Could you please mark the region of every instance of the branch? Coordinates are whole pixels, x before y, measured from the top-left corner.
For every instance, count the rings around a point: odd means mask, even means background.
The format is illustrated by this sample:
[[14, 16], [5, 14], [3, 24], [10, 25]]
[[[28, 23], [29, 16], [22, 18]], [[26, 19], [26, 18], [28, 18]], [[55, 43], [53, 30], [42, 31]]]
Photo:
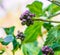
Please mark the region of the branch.
[[[31, 19], [34, 21], [40, 21], [49, 22], [56, 23], [60, 23], [60, 21], [55, 21], [49, 20], [45, 20], [41, 18], [37, 19]], [[50, 16], [47, 18], [52, 18], [58, 15], [60, 15], [60, 13], [57, 13], [57, 14]]]
[[47, 0], [59, 6], [60, 8], [60, 2], [56, 1], [51, 0], [53, 1]]
[[60, 13], [57, 13], [57, 14], [49, 16], [48, 19], [49, 19], [58, 15], [60, 15]]
[[60, 21], [54, 21], [50, 20], [38, 19], [33, 19], [33, 21], [40, 21], [49, 22], [56, 23], [60, 23]]

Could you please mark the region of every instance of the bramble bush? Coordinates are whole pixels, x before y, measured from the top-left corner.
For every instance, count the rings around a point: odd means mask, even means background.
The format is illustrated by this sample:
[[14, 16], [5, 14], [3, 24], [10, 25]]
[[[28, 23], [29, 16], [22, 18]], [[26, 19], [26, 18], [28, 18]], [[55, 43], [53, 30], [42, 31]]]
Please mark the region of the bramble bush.
[[[21, 49], [22, 50], [24, 55], [59, 55], [60, 53], [60, 23], [59, 25], [60, 21], [52, 21], [51, 19], [56, 16], [60, 14], [59, 12], [60, 10], [60, 2], [59, 4], [60, 1], [59, 0], [55, 1], [52, 1], [48, 0], [53, 3], [49, 4], [49, 6], [43, 8], [44, 4], [40, 1], [35, 1], [31, 4], [28, 4], [26, 7], [29, 9], [27, 10], [21, 15], [19, 19], [21, 20], [21, 24], [24, 25], [28, 26], [27, 27], [24, 32], [20, 32], [19, 30], [17, 36], [14, 35], [14, 31], [15, 27], [13, 26], [9, 28], [4, 28], [5, 31], [7, 35], [4, 39], [2, 38], [0, 38], [0, 42], [1, 44], [6, 46], [10, 43], [12, 42], [13, 46], [13, 51], [12, 49], [13, 55], [15, 55], [15, 51], [17, 51], [17, 49]], [[39, 35], [43, 40], [44, 42], [43, 46], [40, 46], [39, 48], [38, 43], [37, 39]], [[43, 36], [42, 29], [43, 26], [45, 30], [46, 28], [47, 33], [47, 37], [45, 41], [44, 40], [42, 36]], [[5, 49], [1, 49], [0, 55], [1, 54], [2, 55], [5, 51]], [[57, 23], [57, 25], [56, 26], [51, 23]], [[44, 17], [42, 18], [40, 17]], [[44, 18], [45, 17], [45, 20]]]

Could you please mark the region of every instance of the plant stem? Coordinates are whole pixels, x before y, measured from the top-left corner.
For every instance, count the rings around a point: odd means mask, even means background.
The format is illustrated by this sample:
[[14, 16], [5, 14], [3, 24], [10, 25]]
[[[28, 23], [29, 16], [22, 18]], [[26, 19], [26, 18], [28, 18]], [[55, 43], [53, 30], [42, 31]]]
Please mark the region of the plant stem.
[[38, 19], [33, 19], [33, 21], [40, 21], [49, 22], [56, 23], [60, 23], [60, 21], [54, 21], [50, 20]]
[[53, 1], [47, 0], [59, 6], [60, 8], [60, 2], [56, 1]]
[[13, 52], [12, 50], [13, 55], [15, 55], [14, 49]]
[[[56, 23], [60, 23], [60, 21], [55, 21], [49, 20], [45, 20], [41, 18], [37, 19], [31, 19], [34, 21], [38, 21], [49, 22]], [[57, 14], [50, 16], [47, 18], [52, 18], [58, 15], [60, 15], [60, 13], [57, 13]]]
[[60, 15], [60, 13], [57, 13], [57, 14], [49, 16], [48, 19], [49, 19], [58, 15]]

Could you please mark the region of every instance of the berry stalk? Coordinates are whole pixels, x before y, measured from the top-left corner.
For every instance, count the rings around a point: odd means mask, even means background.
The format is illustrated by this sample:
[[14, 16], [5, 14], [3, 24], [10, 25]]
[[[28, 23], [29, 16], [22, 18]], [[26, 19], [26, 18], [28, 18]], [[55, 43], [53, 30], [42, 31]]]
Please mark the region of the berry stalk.
[[[55, 21], [49, 20], [45, 20], [41, 18], [37, 19], [31, 19], [34, 21], [38, 21], [49, 22], [56, 23], [60, 23], [60, 21]], [[54, 15], [47, 17], [49, 18], [56, 17], [54, 16], [60, 15], [60, 13], [58, 13]]]
[[50, 20], [38, 19], [31, 19], [34, 21], [38, 21], [49, 22], [56, 23], [60, 23], [60, 21], [54, 21]]

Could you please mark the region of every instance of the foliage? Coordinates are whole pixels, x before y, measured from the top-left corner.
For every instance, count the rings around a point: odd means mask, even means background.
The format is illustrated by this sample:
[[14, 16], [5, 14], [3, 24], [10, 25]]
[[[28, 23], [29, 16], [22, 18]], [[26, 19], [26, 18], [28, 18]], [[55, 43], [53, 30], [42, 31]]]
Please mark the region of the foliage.
[[[37, 40], [38, 36], [41, 36], [41, 39], [43, 35], [42, 31], [42, 27], [44, 27], [47, 31], [48, 34], [47, 35], [46, 41], [45, 41], [43, 46], [47, 46], [46, 45], [50, 47], [54, 50], [54, 55], [59, 55], [60, 53], [60, 25], [54, 26], [54, 24], [53, 26], [51, 22], [47, 22], [47, 23], [43, 21], [34, 21], [34, 24], [29, 26], [28, 25], [24, 32], [25, 38], [22, 42], [19, 38], [19, 42], [18, 40], [14, 34], [14, 31], [15, 27], [13, 26], [14, 27], [4, 28], [4, 29], [7, 35], [4, 39], [2, 38], [0, 38], [0, 43], [3, 43], [1, 44], [7, 46], [8, 44], [12, 42], [13, 44], [13, 51], [12, 49], [13, 55], [14, 55], [14, 53], [18, 48], [22, 49], [24, 55], [43, 55], [42, 51], [41, 50], [42, 46], [38, 47], [38, 43]], [[36, 16], [35, 15], [34, 19], [37, 19], [41, 17], [46, 17], [46, 21], [47, 19], [50, 20], [50, 18], [55, 17], [58, 12], [60, 11], [60, 7], [55, 4], [51, 3], [53, 4], [51, 4], [47, 7], [46, 7], [43, 9], [44, 4], [42, 2], [38, 1], [34, 1], [32, 4], [28, 4], [27, 7], [31, 13], [35, 14]], [[48, 15], [46, 13], [47, 11]]]
[[[42, 14], [42, 9], [43, 3], [38, 1], [36, 1], [31, 4], [27, 5], [27, 6], [32, 13], [36, 14], [36, 16], [41, 16]], [[38, 5], [39, 5], [39, 6], [38, 7]]]
[[42, 35], [41, 28], [41, 27], [43, 23], [41, 22], [35, 22], [34, 24], [26, 28], [25, 32], [24, 33], [26, 36], [24, 42], [30, 43], [28, 42], [33, 42], [37, 39], [38, 35]]
[[22, 48], [24, 55], [38, 55], [39, 50], [41, 50], [34, 44], [36, 43], [30, 43], [22, 45]]

